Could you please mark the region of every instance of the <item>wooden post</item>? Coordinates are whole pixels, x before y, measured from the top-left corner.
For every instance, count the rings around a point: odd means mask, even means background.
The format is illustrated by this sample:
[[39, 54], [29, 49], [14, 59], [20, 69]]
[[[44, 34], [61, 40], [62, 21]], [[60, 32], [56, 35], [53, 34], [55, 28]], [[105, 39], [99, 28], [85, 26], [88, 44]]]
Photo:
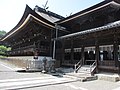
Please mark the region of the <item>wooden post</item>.
[[71, 39], [71, 61], [69, 62], [73, 63], [74, 61], [74, 50], [73, 43], [73, 39]]
[[64, 43], [65, 43], [63, 38], [62, 43], [62, 60], [60, 61], [60, 65], [62, 65], [62, 63], [64, 60], [65, 56]]
[[98, 69], [99, 57], [99, 49], [98, 40], [96, 40], [95, 43], [96, 46], [95, 51], [96, 54], [95, 58], [97, 66], [96, 72], [98, 73], [99, 72]]
[[118, 61], [118, 45], [117, 38], [114, 34], [114, 42], [113, 46], [114, 52], [113, 51], [114, 56], [115, 66], [117, 67], [119, 62]]
[[83, 66], [85, 62], [84, 48], [83, 44], [81, 50], [81, 57]]
[[53, 59], [55, 59], [56, 55], [56, 41], [57, 40], [58, 35], [58, 26], [59, 25], [55, 24], [56, 31], [55, 32], [55, 39], [54, 37], [55, 40], [54, 41], [53, 50]]
[[114, 36], [113, 49], [113, 53], [115, 65], [115, 67], [118, 67], [119, 66], [118, 57], [118, 39], [117, 41], [118, 37], [116, 30], [114, 32]]

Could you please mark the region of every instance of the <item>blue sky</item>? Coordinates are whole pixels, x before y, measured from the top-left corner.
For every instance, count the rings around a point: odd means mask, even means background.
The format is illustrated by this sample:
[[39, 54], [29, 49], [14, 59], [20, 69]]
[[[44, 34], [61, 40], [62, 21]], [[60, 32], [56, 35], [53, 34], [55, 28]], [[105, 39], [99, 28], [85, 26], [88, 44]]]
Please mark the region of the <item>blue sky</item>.
[[[24, 12], [26, 4], [28, 4], [32, 9], [37, 5], [41, 7], [42, 7], [44, 6], [41, 6], [45, 4], [47, 0], [0, 0], [0, 30], [4, 30], [8, 32], [9, 31], [16, 26], [16, 25], [20, 20]], [[80, 11], [96, 4], [103, 1], [104, 0], [48, 0], [48, 2], [47, 6], [49, 7], [48, 10], [56, 13], [65, 17], [70, 15], [71, 12], [73, 14], [78, 12]]]

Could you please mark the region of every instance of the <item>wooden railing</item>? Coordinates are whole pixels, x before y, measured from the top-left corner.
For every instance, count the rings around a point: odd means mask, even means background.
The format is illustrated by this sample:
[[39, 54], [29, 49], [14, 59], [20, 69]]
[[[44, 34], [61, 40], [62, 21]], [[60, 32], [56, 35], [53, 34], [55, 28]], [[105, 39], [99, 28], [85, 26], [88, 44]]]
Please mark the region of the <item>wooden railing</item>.
[[85, 60], [85, 64], [90, 65], [94, 63], [96, 61], [94, 60]]
[[82, 60], [80, 60], [77, 64], [76, 63], [74, 67], [75, 67], [74, 73], [78, 73], [77, 72], [82, 65]]
[[90, 65], [90, 72], [92, 76], [93, 76], [96, 70], [97, 64], [97, 62], [96, 59], [92, 65]]

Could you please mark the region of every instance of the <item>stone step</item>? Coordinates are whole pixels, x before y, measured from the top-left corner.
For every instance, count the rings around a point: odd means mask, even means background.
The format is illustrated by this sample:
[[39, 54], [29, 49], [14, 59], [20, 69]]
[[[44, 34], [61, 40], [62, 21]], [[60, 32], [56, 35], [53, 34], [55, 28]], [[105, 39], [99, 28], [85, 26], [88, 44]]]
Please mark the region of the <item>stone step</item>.
[[100, 73], [95, 75], [98, 77], [98, 80], [102, 80], [114, 82], [120, 81], [120, 76], [118, 74], [112, 73]]
[[68, 74], [64, 75], [64, 77], [77, 79], [82, 82], [87, 81], [97, 80], [97, 76], [91, 76], [90, 74], [80, 73], [66, 73]]
[[[90, 65], [84, 65], [77, 71], [79, 72], [90, 73]], [[91, 68], [94, 69], [94, 68], [95, 67]]]
[[88, 66], [85, 65], [81, 67], [78, 71], [78, 73], [90, 73], [90, 66], [86, 65]]
[[81, 68], [77, 71], [90, 71], [90, 69]]
[[92, 76], [90, 77], [85, 77], [87, 78], [83, 80], [85, 81], [89, 81], [96, 80], [99, 78], [96, 76]]
[[76, 72], [79, 73], [90, 74], [90, 71], [80, 71]]

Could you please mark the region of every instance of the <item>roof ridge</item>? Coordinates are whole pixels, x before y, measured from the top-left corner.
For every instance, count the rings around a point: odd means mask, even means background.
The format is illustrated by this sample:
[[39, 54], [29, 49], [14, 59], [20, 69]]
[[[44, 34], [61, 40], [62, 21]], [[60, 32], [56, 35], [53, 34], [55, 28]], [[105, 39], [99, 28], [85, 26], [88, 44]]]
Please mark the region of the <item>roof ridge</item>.
[[55, 13], [50, 11], [46, 11], [46, 10], [42, 8], [37, 5], [36, 5], [34, 9], [35, 10], [39, 11], [37, 12], [42, 12], [52, 16], [57, 18], [60, 19], [64, 19], [64, 17]]

